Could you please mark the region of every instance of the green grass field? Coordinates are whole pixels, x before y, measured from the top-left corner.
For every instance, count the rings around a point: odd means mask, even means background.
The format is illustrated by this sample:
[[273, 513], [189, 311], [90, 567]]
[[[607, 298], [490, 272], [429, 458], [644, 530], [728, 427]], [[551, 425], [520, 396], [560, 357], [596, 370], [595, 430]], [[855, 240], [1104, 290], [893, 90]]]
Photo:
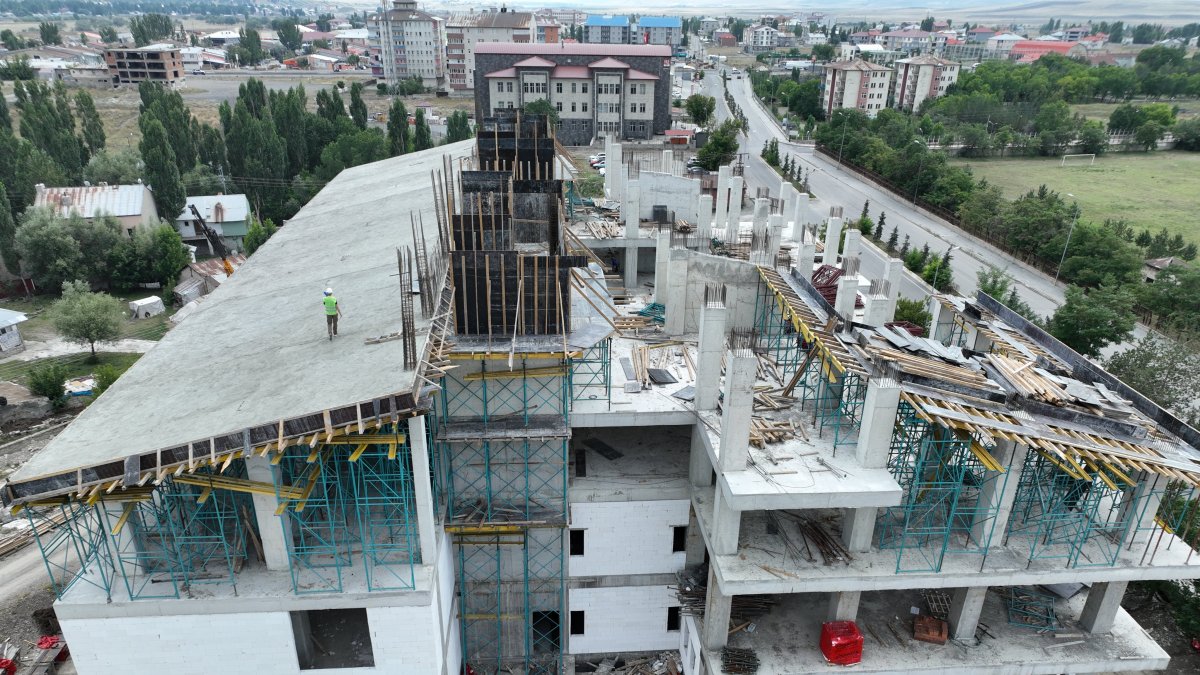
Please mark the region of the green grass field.
[[1189, 241], [1200, 242], [1200, 223], [1196, 218], [1196, 196], [1200, 191], [1200, 153], [1178, 152], [1133, 153], [1102, 154], [1091, 167], [1081, 163], [1062, 167], [1060, 158], [1033, 158], [966, 160], [953, 160], [971, 168], [975, 175], [999, 186], [1007, 197], [1015, 198], [1042, 185], [1064, 194], [1074, 194], [1081, 207], [1083, 219], [1099, 222], [1107, 218], [1124, 219], [1137, 229], [1148, 228], [1154, 233], [1164, 227], [1170, 232], [1183, 234]]
[[121, 374], [142, 356], [142, 354], [114, 352], [97, 352], [98, 362], [94, 363], [88, 362], [89, 354], [76, 354], [25, 361], [11, 360], [0, 363], [0, 381], [11, 381], [28, 386], [28, 375], [31, 370], [53, 364], [64, 365], [67, 370], [67, 379], [93, 374], [99, 365], [114, 365]]
[[[1072, 105], [1071, 109], [1088, 119], [1101, 121], [1107, 123], [1112, 111], [1122, 104], [1115, 102], [1111, 103], [1098, 103], [1076, 104]], [[1186, 119], [1200, 116], [1200, 101], [1194, 100], [1181, 100], [1168, 103], [1179, 109], [1177, 119]], [[1134, 101], [1136, 105], [1147, 101]]]

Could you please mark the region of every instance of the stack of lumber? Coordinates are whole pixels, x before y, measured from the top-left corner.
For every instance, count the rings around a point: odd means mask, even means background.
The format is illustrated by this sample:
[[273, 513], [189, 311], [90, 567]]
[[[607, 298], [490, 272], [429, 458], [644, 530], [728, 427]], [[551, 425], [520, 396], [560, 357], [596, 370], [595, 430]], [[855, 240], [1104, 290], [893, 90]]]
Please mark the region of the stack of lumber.
[[646, 317], [635, 315], [622, 315], [614, 318], [614, 322], [616, 329], [623, 332], [627, 331], [631, 331], [635, 333], [639, 330], [649, 326], [650, 322]]
[[772, 388], [768, 386], [756, 386], [754, 398], [754, 410], [782, 410], [791, 408], [795, 400], [792, 396], [784, 396], [782, 388]]
[[796, 429], [794, 421], [771, 420], [758, 416], [753, 416], [751, 421], [750, 442], [753, 446], [761, 448], [766, 444], [773, 444], [788, 441], [795, 437]]
[[592, 220], [584, 223], [585, 229], [595, 238], [600, 239], [619, 238], [624, 236], [624, 226], [620, 223], [608, 220]]
[[[24, 547], [34, 540], [35, 531], [33, 527], [15, 528], [10, 527], [5, 529], [0, 537], [0, 557], [3, 557]], [[64, 522], [65, 516], [62, 511], [58, 510], [48, 513], [36, 522], [36, 534], [40, 536], [52, 530]]]

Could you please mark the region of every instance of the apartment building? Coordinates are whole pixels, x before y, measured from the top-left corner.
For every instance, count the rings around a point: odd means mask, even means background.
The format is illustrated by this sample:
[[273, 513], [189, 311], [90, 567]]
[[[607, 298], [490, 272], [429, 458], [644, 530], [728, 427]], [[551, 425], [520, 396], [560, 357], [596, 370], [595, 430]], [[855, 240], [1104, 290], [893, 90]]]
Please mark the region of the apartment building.
[[549, 44], [558, 43], [561, 39], [561, 34], [562, 26], [551, 19], [538, 16], [536, 18], [536, 42]]
[[449, 85], [452, 90], [471, 90], [474, 86], [475, 60], [475, 45], [481, 42], [503, 42], [521, 44], [545, 41], [537, 39], [539, 32], [546, 35], [531, 13], [508, 11], [505, 7], [499, 10], [475, 14], [461, 14], [452, 16], [446, 23], [446, 60]]
[[924, 53], [929, 51], [934, 47], [936, 34], [919, 30], [897, 30], [881, 33], [876, 38], [876, 43], [883, 45], [888, 50], [912, 53]]
[[415, 0], [392, 0], [390, 8], [369, 17], [367, 22], [370, 63], [373, 74], [391, 84], [414, 77], [419, 78], [426, 87], [439, 88], [446, 84], [446, 37], [444, 20], [419, 10]]
[[961, 66], [958, 62], [928, 55], [924, 55], [895, 61], [895, 90], [892, 102], [892, 107], [911, 112], [919, 111], [924, 101], [942, 96], [948, 87], [954, 84], [957, 80]]
[[179, 47], [164, 43], [135, 48], [121, 48], [105, 49], [104, 56], [113, 84], [136, 84], [146, 80], [170, 86], [185, 78], [186, 74]]
[[648, 139], [670, 127], [670, 90], [669, 73], [670, 47], [654, 45], [598, 45], [594, 44], [522, 45], [507, 43], [481, 43], [476, 46], [475, 90], [477, 119], [483, 119], [498, 110], [518, 109], [535, 100], [546, 99], [555, 107], [561, 120], [555, 136], [566, 145], [587, 145], [595, 138], [610, 134], [623, 138]]
[[779, 33], [777, 29], [765, 24], [755, 24], [744, 29], [743, 36], [743, 41], [746, 51], [753, 53], [758, 53], [772, 51], [777, 47]]
[[825, 73], [823, 92], [823, 107], [827, 116], [831, 115], [833, 111], [844, 108], [854, 108], [862, 110], [872, 118], [883, 108], [887, 106], [893, 73], [891, 68], [859, 59], [824, 64]]
[[683, 35], [682, 30], [682, 20], [678, 17], [665, 17], [643, 16], [637, 20], [636, 29], [632, 37], [632, 43], [639, 44], [666, 45], [675, 47], [681, 44]]
[[630, 44], [632, 33], [628, 15], [595, 15], [589, 14], [583, 26], [584, 43], [597, 44]]

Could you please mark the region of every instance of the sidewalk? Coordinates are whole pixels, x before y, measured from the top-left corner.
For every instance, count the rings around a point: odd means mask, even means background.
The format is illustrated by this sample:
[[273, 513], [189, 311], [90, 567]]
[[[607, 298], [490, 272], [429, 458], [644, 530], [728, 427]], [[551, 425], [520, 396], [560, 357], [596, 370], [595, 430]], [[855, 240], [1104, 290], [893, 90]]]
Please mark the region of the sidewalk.
[[[70, 342], [60, 337], [55, 337], [44, 340], [30, 340], [25, 342], [26, 348], [22, 351], [12, 356], [0, 360], [0, 362], [15, 361], [30, 361], [45, 358], [81, 354], [90, 352], [88, 345]], [[133, 353], [144, 353], [156, 344], [157, 341], [137, 339], [124, 339], [112, 342], [97, 343], [97, 351]]]

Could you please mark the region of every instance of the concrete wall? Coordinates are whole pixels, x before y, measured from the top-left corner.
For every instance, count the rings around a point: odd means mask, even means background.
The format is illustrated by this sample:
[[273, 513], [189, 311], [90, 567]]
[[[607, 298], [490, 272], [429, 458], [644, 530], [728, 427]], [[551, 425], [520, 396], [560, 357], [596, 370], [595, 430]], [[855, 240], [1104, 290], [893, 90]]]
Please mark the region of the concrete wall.
[[674, 592], [667, 586], [642, 586], [638, 587], [582, 588], [569, 590], [569, 610], [584, 612], [584, 635], [568, 635], [568, 654], [583, 654], [610, 652], [655, 651], [679, 648], [681, 631], [667, 631], [668, 608], [679, 604]]
[[684, 567], [685, 552], [673, 553], [673, 526], [687, 526], [689, 519], [689, 502], [685, 500], [661, 501], [572, 503], [570, 529], [584, 529], [584, 556], [568, 556], [568, 575], [572, 577], [661, 573], [672, 573]]
[[639, 215], [642, 220], [651, 220], [653, 213], [653, 206], [658, 205], [666, 205], [669, 210], [675, 212], [676, 217], [694, 224], [698, 221], [697, 211], [700, 193], [700, 181], [692, 178], [671, 175], [664, 173], [641, 171], [637, 179], [640, 188]]
[[709, 283], [722, 283], [726, 285], [727, 328], [741, 328], [748, 329], [753, 327], [758, 288], [761, 280], [756, 267], [745, 261], [707, 254], [692, 252], [688, 254], [687, 267], [686, 306], [687, 312], [685, 332], [696, 332], [699, 328], [698, 322], [704, 295], [704, 284]]

